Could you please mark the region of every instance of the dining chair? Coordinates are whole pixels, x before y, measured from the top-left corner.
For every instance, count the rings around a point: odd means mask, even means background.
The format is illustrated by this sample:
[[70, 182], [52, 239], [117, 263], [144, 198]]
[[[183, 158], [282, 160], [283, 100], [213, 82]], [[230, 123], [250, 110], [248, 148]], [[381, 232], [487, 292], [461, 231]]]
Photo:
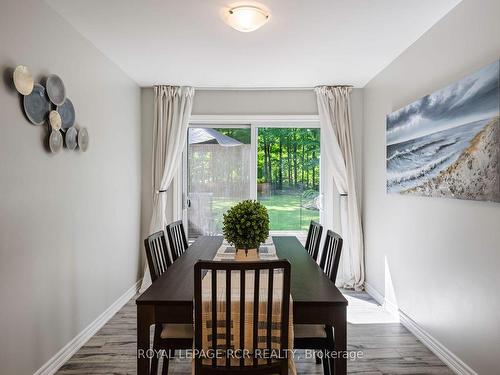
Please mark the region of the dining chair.
[[[312, 349], [321, 351], [324, 355], [329, 351], [334, 350], [334, 331], [332, 326], [311, 324], [298, 324], [294, 326], [294, 349]], [[340, 257], [342, 249], [343, 241], [339, 235], [329, 229], [327, 232], [320, 262], [320, 266], [331, 281], [335, 283], [337, 275]], [[331, 357], [328, 361], [324, 356], [321, 361], [323, 364], [323, 370], [325, 375], [333, 373], [333, 360]]]
[[[194, 270], [194, 289], [195, 353], [204, 350], [217, 350], [249, 351], [249, 356], [231, 360], [227, 352], [223, 359], [195, 357], [195, 374], [234, 374], [238, 373], [255, 374], [264, 374], [268, 373], [288, 374], [288, 360], [284, 354], [289, 347], [290, 269], [290, 263], [286, 260], [272, 260], [252, 262], [197, 261]], [[257, 350], [278, 350], [279, 358], [258, 358]], [[277, 275], [282, 275], [281, 282]], [[250, 272], [254, 276], [248, 278]], [[277, 287], [281, 283], [281, 290]]]
[[[165, 351], [169, 354], [162, 356], [163, 360], [162, 375], [168, 374], [169, 356], [171, 350], [192, 349], [193, 332], [193, 328], [191, 324], [155, 324], [153, 344], [154, 355], [151, 361], [151, 374], [157, 374], [158, 370], [159, 358], [158, 354], [161, 349]], [[167, 249], [165, 236], [162, 230], [151, 235], [144, 240], [147, 258], [151, 279], [153, 283], [172, 265]]]
[[157, 278], [161, 276], [172, 263], [169, 256], [165, 238], [164, 231], [159, 231], [147, 237], [144, 241], [146, 252], [147, 260], [150, 272], [152, 282], [154, 282]]
[[308, 232], [306, 241], [305, 248], [315, 261], [317, 260], [320, 244], [323, 228], [320, 224], [316, 222], [311, 220]]
[[188, 247], [188, 243], [186, 237], [183, 225], [183, 222], [180, 220], [167, 225], [166, 228], [171, 253], [172, 257], [172, 261], [174, 261], [178, 258], [185, 252]]
[[335, 284], [337, 275], [340, 258], [342, 249], [343, 241], [342, 237], [336, 233], [328, 229], [323, 248], [322, 256], [320, 262], [320, 266], [331, 281]]

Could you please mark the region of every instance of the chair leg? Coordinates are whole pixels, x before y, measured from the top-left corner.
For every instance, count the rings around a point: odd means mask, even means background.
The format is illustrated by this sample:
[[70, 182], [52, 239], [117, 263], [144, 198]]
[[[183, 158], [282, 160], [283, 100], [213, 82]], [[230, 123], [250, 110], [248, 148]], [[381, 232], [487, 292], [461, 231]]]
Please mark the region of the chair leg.
[[331, 357], [327, 359], [328, 363], [329, 363], [330, 373], [331, 374], [333, 375], [335, 370], [335, 359], [332, 357]]
[[[169, 356], [167, 353], [163, 358], [162, 375], [168, 375], [169, 360]], [[166, 352], [168, 353], [168, 351]]]
[[321, 364], [322, 362], [320, 357], [318, 355], [316, 350], [315, 352], [315, 360], [317, 365]]
[[323, 357], [321, 361], [322, 361], [323, 367], [323, 371], [324, 375], [331, 375], [329, 364], [329, 362], [327, 358], [326, 357], [328, 353], [327, 354], [327, 350], [323, 350]]
[[158, 371], [159, 358], [158, 353], [159, 344], [162, 327], [159, 323], [155, 325], [154, 336], [153, 345], [154, 353], [153, 357], [151, 361], [151, 374], [153, 375], [157, 375]]
[[[333, 329], [332, 327], [327, 325], [325, 328], [328, 342], [327, 347], [329, 351], [334, 351], [335, 349], [334, 338], [333, 333]], [[329, 355], [328, 358], [324, 359], [329, 363], [330, 370], [331, 375], [332, 374], [334, 373], [335, 365], [335, 359], [333, 355]]]
[[288, 361], [282, 361], [280, 368], [280, 375], [288, 375]]
[[158, 357], [155, 354], [151, 360], [151, 374], [153, 375], [157, 375], [158, 371], [158, 367], [159, 361]]

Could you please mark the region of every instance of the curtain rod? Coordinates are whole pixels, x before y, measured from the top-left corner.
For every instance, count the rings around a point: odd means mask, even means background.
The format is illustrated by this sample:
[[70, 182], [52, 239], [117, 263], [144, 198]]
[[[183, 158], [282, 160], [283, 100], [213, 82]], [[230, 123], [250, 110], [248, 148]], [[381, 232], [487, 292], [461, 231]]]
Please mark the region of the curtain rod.
[[[315, 87], [223, 87], [225, 86], [219, 87], [215, 87], [199, 86], [201, 87], [194, 86], [194, 89], [198, 91], [301, 91], [314, 90]], [[350, 85], [327, 85], [325, 86], [340, 87], [349, 87], [354, 88], [354, 86]]]

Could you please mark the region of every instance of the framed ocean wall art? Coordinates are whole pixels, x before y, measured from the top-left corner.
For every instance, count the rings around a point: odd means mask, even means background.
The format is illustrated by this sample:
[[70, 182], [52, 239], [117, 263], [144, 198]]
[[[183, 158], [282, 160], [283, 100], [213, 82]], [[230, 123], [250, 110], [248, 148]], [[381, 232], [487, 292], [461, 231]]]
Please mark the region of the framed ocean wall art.
[[386, 151], [387, 193], [407, 194], [474, 200], [500, 202], [500, 60], [458, 81], [388, 115], [386, 123]]

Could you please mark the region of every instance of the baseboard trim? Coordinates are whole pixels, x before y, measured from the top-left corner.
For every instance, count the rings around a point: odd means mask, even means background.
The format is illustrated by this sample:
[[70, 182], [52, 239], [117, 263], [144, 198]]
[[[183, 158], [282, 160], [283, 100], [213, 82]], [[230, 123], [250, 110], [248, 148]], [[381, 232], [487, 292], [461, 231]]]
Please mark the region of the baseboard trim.
[[384, 296], [380, 293], [372, 286], [369, 283], [365, 282], [365, 291], [377, 302], [382, 306], [384, 305], [385, 301], [385, 300]]
[[33, 375], [54, 375], [61, 366], [65, 363], [95, 334], [136, 294], [140, 287], [142, 280], [140, 279], [121, 296], [107, 309], [74, 338], [69, 342], [40, 368]]
[[448, 366], [454, 372], [459, 375], [479, 375], [458, 357], [419, 325], [390, 301], [386, 301], [383, 295], [372, 286], [367, 283], [365, 287], [367, 293], [386, 309], [389, 313], [394, 314], [396, 310], [401, 324], [409, 330], [414, 335], [430, 350]]
[[385, 299], [385, 297], [380, 293], [372, 286], [368, 283], [365, 283], [365, 289], [368, 294], [373, 298], [392, 315], [396, 317], [399, 317], [399, 309], [397, 305], [390, 301]]
[[413, 334], [451, 369], [457, 374], [462, 375], [478, 375], [475, 371], [466, 364], [452, 352], [443, 345], [403, 312], [399, 310], [400, 323], [404, 326]]
[[386, 300], [383, 294], [368, 283], [365, 284], [365, 289], [368, 294], [391, 314], [396, 314], [399, 318], [400, 323], [412, 333], [432, 352], [447, 366], [458, 375], [478, 375], [477, 373], [451, 351], [447, 348], [396, 306], [391, 302]]

